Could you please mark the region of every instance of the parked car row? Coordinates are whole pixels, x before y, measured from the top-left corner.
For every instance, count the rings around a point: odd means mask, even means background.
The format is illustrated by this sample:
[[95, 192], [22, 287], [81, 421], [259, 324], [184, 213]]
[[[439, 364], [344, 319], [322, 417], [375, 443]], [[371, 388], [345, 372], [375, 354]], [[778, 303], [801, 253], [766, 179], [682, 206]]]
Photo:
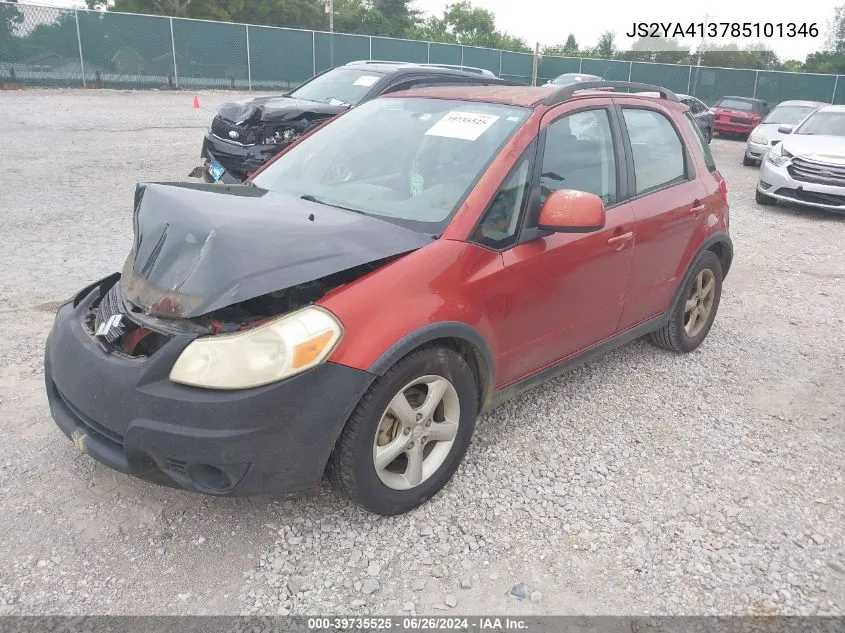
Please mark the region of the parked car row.
[[[380, 515], [401, 514], [428, 500], [452, 478], [469, 446], [477, 415], [591, 357], [642, 336], [673, 352], [688, 353], [703, 344], [717, 314], [723, 281], [733, 262], [727, 189], [696, 116], [674, 93], [661, 87], [623, 82], [585, 81], [551, 87], [512, 86], [481, 73], [410, 65], [354, 64], [324, 75], [281, 99], [251, 100], [224, 110], [233, 126], [203, 147], [213, 161], [226, 160], [218, 142], [233, 139], [258, 169], [242, 183], [139, 183], [134, 194], [134, 243], [122, 270], [92, 283], [59, 309], [46, 344], [44, 381], [53, 418], [78, 449], [116, 470], [162, 484], [216, 496], [308, 488], [327, 475], [351, 500]], [[240, 175], [235, 160], [225, 170]], [[653, 97], [623, 91], [655, 92]]]

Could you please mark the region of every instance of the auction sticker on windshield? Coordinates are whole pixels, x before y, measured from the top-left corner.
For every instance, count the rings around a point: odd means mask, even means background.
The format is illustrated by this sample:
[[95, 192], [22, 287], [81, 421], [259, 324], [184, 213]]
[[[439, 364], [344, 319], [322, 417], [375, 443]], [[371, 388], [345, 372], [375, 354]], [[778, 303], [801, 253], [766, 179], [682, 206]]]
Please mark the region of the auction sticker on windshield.
[[429, 129], [425, 134], [431, 136], [437, 136], [464, 140], [475, 141], [501, 117], [498, 116], [478, 113], [458, 111], [453, 111], [448, 113]]
[[363, 75], [356, 79], [353, 85], [366, 87], [374, 85], [378, 81], [379, 77], [377, 76]]

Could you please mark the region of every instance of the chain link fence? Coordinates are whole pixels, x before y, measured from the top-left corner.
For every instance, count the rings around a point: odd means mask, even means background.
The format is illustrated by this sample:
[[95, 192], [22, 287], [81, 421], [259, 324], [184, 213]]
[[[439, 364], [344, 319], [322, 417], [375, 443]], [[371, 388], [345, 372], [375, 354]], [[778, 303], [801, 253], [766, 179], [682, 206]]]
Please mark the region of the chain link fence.
[[531, 54], [441, 43], [145, 15], [65, 9], [0, 1], [0, 83], [29, 85], [134, 88], [214, 88], [271, 90], [295, 87], [321, 71], [356, 60], [372, 59], [461, 65], [484, 68], [505, 79], [525, 84], [543, 83], [563, 73], [578, 72], [598, 75], [609, 80], [627, 80], [662, 85], [676, 92], [692, 94], [710, 104], [723, 95], [755, 96], [773, 103], [789, 99], [809, 99], [845, 104], [845, 82], [835, 75], [777, 72], [544, 56], [539, 60], [536, 79], [532, 76], [535, 57]]

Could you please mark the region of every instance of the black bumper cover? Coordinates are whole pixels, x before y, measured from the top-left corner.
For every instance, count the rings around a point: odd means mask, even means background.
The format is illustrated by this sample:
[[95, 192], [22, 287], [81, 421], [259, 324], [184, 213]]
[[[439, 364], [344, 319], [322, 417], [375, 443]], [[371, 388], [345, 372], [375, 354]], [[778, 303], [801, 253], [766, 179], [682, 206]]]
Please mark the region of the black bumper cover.
[[90, 456], [109, 467], [152, 482], [216, 495], [242, 495], [303, 489], [319, 482], [330, 454], [348, 416], [374, 378], [371, 373], [328, 362], [289, 379], [264, 387], [234, 391], [199, 389], [170, 382], [168, 375], [176, 359], [194, 336], [176, 336], [149, 358], [132, 358], [105, 351], [83, 325], [83, 315], [100, 294], [98, 286], [59, 309], [45, 348], [45, 382], [51, 413], [59, 428]]
[[218, 138], [207, 132], [204, 138], [200, 157], [210, 160], [215, 160], [221, 164], [229, 175], [240, 181], [245, 180], [248, 176], [281, 151], [287, 145], [277, 144], [243, 146], [227, 142]]

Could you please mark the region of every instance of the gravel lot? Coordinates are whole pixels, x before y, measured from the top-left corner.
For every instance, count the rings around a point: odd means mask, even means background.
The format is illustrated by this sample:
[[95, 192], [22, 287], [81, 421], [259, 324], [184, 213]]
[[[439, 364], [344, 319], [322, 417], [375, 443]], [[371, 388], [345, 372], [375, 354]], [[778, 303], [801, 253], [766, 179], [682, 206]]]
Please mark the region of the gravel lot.
[[121, 266], [131, 244], [131, 197], [137, 180], [182, 180], [197, 163], [201, 138], [217, 104], [236, 95], [198, 92], [202, 110], [191, 109], [193, 93], [33, 90], [0, 93], [4, 123], [0, 155], [5, 180], [0, 188], [0, 265], [0, 434], [0, 614], [415, 613], [604, 614], [845, 613], [845, 219], [790, 207], [762, 208], [752, 201], [757, 169], [741, 167], [742, 142], [715, 139], [711, 147], [728, 182], [736, 257], [710, 337], [698, 351], [682, 358], [636, 342], [500, 407], [482, 418], [467, 458], [451, 483], [435, 500], [404, 517], [376, 518], [346, 503], [327, 486], [284, 498], [216, 499], [160, 488], [114, 473], [83, 455], [53, 426], [43, 390], [42, 354], [56, 302]]

